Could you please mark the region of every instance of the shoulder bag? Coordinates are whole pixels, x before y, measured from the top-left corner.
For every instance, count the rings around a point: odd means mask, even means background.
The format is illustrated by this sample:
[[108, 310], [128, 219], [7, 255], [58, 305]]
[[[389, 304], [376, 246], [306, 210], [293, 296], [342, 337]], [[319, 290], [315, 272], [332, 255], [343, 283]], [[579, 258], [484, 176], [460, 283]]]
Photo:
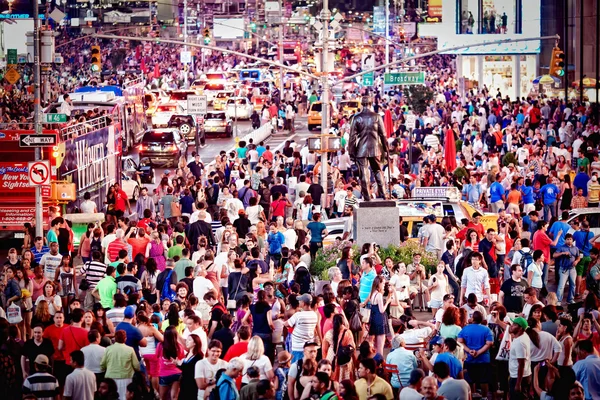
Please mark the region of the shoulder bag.
[[230, 310], [235, 310], [236, 308], [237, 303], [236, 300], [235, 300], [239, 291], [240, 286], [242, 278], [242, 275], [240, 271], [240, 278], [239, 278], [237, 287], [234, 296], [233, 294], [233, 299], [228, 299], [227, 302], [227, 309]]

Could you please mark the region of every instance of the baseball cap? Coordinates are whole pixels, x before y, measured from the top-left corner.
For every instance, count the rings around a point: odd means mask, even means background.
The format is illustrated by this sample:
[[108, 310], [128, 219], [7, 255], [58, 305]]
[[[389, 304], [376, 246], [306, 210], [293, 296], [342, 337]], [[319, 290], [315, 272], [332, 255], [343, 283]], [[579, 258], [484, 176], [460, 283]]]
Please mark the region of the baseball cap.
[[317, 346], [318, 348], [319, 344], [317, 342], [313, 341], [309, 341], [305, 342], [305, 343], [303, 347], [304, 348], [311, 346]]
[[309, 294], [303, 294], [299, 296], [298, 295], [297, 300], [303, 302], [307, 304], [311, 304], [312, 302], [312, 296]]
[[516, 317], [518, 318], [511, 319], [511, 322], [516, 324], [523, 328], [523, 329], [527, 329], [529, 327], [526, 319], [522, 317]]
[[440, 336], [435, 336], [430, 340], [429, 345], [443, 345], [444, 341], [444, 339]]
[[47, 356], [42, 354], [38, 354], [40, 355], [37, 355], [34, 361], [35, 364], [49, 366], [49, 360]]
[[124, 311], [124, 317], [127, 318], [133, 318], [135, 315], [135, 307], [131, 305], [130, 305], [126, 307]]
[[172, 172], [171, 171], [167, 169], [167, 170], [164, 171], [165, 176], [166, 175], [168, 175]]

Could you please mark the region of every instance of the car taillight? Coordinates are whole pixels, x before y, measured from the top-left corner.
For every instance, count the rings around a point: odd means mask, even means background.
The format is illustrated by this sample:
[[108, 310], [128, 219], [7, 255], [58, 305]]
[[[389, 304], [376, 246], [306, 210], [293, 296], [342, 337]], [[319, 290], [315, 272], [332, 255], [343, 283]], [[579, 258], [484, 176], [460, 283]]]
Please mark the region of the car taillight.
[[226, 122], [222, 122], [221, 125], [221, 126], [225, 126], [228, 124]]
[[141, 144], [138, 146], [138, 150], [141, 151], [145, 150], [146, 149], [143, 144]]

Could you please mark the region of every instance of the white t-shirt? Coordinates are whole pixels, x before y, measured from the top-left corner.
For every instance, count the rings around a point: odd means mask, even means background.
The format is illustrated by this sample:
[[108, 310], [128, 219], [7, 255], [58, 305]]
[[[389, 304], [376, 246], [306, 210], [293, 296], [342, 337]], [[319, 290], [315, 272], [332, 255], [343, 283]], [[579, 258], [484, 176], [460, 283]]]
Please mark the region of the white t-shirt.
[[312, 311], [300, 311], [293, 314], [287, 322], [294, 329], [292, 333], [292, 351], [303, 351], [304, 345], [306, 342], [314, 340], [315, 330], [318, 320], [316, 312]]
[[512, 340], [510, 348], [509, 361], [509, 368], [510, 378], [518, 378], [518, 359], [526, 359], [523, 373], [523, 377], [527, 377], [531, 375], [531, 341], [529, 337], [525, 332], [520, 336]]
[[243, 360], [244, 364], [243, 374], [242, 381], [243, 384], [247, 384], [250, 380], [246, 372], [248, 368], [252, 366], [258, 368], [260, 372], [260, 376], [259, 379], [267, 379], [266, 372], [273, 370], [272, 365], [269, 359], [266, 355], [262, 355], [261, 357], [256, 360], [250, 360], [246, 359], [247, 353], [239, 357]]
[[[220, 276], [222, 269], [223, 265], [225, 265], [225, 269], [226, 267], [228, 273], [230, 272], [227, 263], [228, 252], [220, 252], [214, 259], [214, 266], [216, 266], [218, 273], [219, 277]], [[220, 278], [220, 286], [223, 287], [227, 287], [228, 283], [228, 278]]]
[[539, 348], [535, 346], [531, 346], [531, 361], [538, 362], [553, 358], [554, 354], [560, 353], [562, 352], [562, 348], [560, 344], [556, 338], [551, 334], [547, 332], [543, 331], [538, 331], [539, 341]]
[[287, 229], [283, 234], [285, 240], [283, 245], [289, 249], [295, 249], [295, 247], [297, 239], [297, 234], [294, 229]]
[[62, 262], [62, 254], [53, 255], [48, 252], [43, 255], [40, 261], [40, 265], [42, 265], [44, 270], [44, 277], [53, 282], [55, 278], [55, 272], [60, 266]]
[[102, 358], [107, 348], [101, 346], [97, 344], [89, 344], [81, 349], [85, 356], [84, 363], [84, 367], [94, 373], [101, 373], [102, 371], [101, 366], [100, 368]]
[[402, 400], [421, 400], [425, 397], [416, 390], [410, 387], [406, 387], [400, 392], [400, 396], [399, 399]]
[[66, 377], [64, 389], [64, 396], [68, 396], [73, 399], [84, 400], [93, 400], [96, 387], [96, 378], [93, 372], [84, 368], [76, 368], [73, 372]]
[[250, 206], [246, 208], [246, 213], [248, 218], [251, 222], [254, 226], [255, 225], [259, 222], [260, 213], [265, 210], [262, 206], [258, 204], [254, 206]]
[[[228, 362], [222, 359], [218, 359], [216, 364], [211, 364], [208, 359], [209, 358], [205, 358], [196, 363], [195, 368], [195, 379], [204, 378], [208, 380], [215, 379], [216, 374], [219, 369], [225, 368], [228, 366]], [[198, 394], [198, 400], [204, 400], [204, 394], [205, 390], [199, 389]]]
[[431, 300], [442, 301], [445, 294], [447, 294], [447, 290], [448, 280], [444, 274], [441, 279], [438, 275], [432, 275], [427, 286], [431, 287], [433, 283], [434, 277], [437, 282], [437, 286], [432, 290], [430, 292]]
[[213, 283], [209, 280], [204, 277], [195, 277], [193, 284], [193, 291], [195, 296], [199, 299], [203, 299], [205, 294], [209, 291], [215, 289]]
[[96, 205], [93, 201], [89, 200], [84, 200], [81, 204], [80, 206], [81, 212], [85, 214], [89, 214], [94, 213], [96, 209]]
[[104, 263], [108, 265], [111, 261], [108, 256], [108, 251], [106, 251], [110, 243], [117, 239], [115, 234], [109, 234], [102, 239], [101, 245], [106, 254], [105, 253]]

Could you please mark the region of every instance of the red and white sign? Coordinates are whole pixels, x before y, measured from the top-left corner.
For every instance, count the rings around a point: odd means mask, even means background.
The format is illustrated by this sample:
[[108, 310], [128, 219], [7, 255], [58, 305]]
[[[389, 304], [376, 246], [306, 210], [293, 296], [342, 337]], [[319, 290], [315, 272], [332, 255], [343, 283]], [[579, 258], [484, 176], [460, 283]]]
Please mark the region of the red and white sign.
[[29, 184], [32, 186], [45, 185], [49, 185], [51, 179], [50, 160], [44, 160], [40, 161], [29, 162], [28, 166]]
[[47, 198], [51, 196], [51, 186], [49, 185], [42, 185], [40, 189], [41, 189], [41, 196], [45, 198]]

